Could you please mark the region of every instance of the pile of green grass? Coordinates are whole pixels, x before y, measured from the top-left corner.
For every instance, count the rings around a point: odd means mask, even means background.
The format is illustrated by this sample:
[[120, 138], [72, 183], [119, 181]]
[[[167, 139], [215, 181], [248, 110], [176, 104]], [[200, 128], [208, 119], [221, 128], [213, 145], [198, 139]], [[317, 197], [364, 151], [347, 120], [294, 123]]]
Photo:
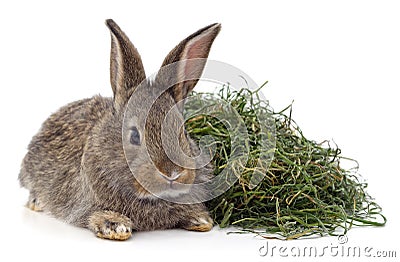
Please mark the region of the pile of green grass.
[[[193, 93], [185, 107], [188, 117], [186, 127], [190, 135], [195, 139], [211, 135], [214, 139], [209, 146], [214, 148], [215, 175], [219, 175], [229, 162], [231, 166], [239, 166], [243, 168], [232, 168], [233, 172], [240, 169], [240, 173], [235, 174], [238, 180], [224, 193], [206, 203], [214, 220], [220, 227], [234, 226], [241, 232], [254, 232], [266, 238], [276, 238], [293, 239], [313, 235], [332, 235], [343, 234], [354, 225], [384, 226], [387, 220], [381, 213], [381, 208], [365, 190], [367, 186], [357, 172], [357, 162], [341, 155], [342, 150], [326, 141], [319, 143], [306, 138], [299, 127], [291, 117], [292, 105], [279, 112], [274, 112], [265, 101], [259, 100], [259, 90], [252, 91], [246, 88], [236, 91], [227, 86], [222, 86], [217, 93]], [[216, 105], [222, 107], [223, 103], [233, 107], [241, 117], [248, 131], [247, 156], [230, 159], [232, 136], [238, 135], [229, 132], [224, 121], [219, 119]], [[268, 137], [275, 145], [272, 156], [268, 157], [271, 152], [263, 152], [259, 149], [264, 147], [259, 143], [267, 141], [260, 137]], [[274, 122], [276, 128], [271, 128], [271, 122], [263, 121], [267, 128], [261, 129], [259, 115], [270, 115], [270, 121]], [[254, 173], [261, 173], [266, 177], [254, 187], [251, 180]], [[341, 166], [344, 161], [354, 161], [355, 168], [346, 169]], [[206, 114], [198, 114], [198, 108], [213, 108]]]

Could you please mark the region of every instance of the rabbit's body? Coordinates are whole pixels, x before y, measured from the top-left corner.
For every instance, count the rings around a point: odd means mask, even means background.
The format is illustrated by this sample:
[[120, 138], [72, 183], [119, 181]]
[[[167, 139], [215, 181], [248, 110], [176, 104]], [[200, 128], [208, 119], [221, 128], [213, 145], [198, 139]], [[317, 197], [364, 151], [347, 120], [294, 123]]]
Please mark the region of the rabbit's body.
[[[149, 230], [181, 227], [189, 230], [206, 231], [211, 229], [212, 223], [204, 204], [180, 204], [164, 200], [154, 196], [136, 180], [132, 173], [139, 174], [149, 172], [145, 176], [149, 184], [159, 185], [164, 188], [164, 184], [172, 186], [175, 180], [187, 184], [205, 181], [211, 177], [212, 171], [210, 165], [191, 171], [180, 168], [182, 176], [175, 178], [171, 175], [178, 169], [167, 160], [163, 160], [158, 165], [157, 158], [164, 159], [163, 153], [156, 152], [155, 163], [151, 163], [140, 154], [144, 147], [135, 140], [136, 136], [132, 135], [130, 149], [135, 157], [133, 161], [137, 167], [133, 169], [129, 167], [123, 146], [121, 131], [123, 127], [124, 109], [135, 87], [144, 80], [144, 73], [141, 62], [136, 50], [124, 34], [112, 20], [108, 20], [107, 24], [110, 28], [113, 39], [113, 48], [111, 54], [111, 80], [115, 98], [106, 98], [99, 96], [74, 102], [63, 107], [47, 119], [28, 147], [28, 152], [23, 161], [19, 178], [21, 185], [30, 191], [29, 207], [34, 210], [42, 210], [58, 218], [75, 225], [89, 228], [102, 238], [123, 240], [129, 238], [132, 230]], [[148, 131], [135, 126], [136, 132], [157, 144], [157, 135], [158, 117], [162, 118], [175, 102], [177, 96], [185, 97], [195, 84], [187, 88], [185, 93], [174, 90], [159, 103], [161, 107], [151, 115], [155, 118]], [[163, 64], [168, 64], [183, 58], [176, 54], [179, 48], [185, 48], [191, 40], [204, 34], [206, 47], [201, 56], [208, 55], [209, 48], [219, 30], [219, 25], [200, 30], [185, 40], [172, 51]], [[199, 151], [198, 147], [188, 136], [181, 138], [192, 155], [197, 155]], [[167, 175], [152, 176], [155, 169]], [[138, 114], [132, 117], [141, 119], [142, 115]], [[171, 190], [179, 195], [184, 193]]]
[[82, 158], [84, 150], [94, 126], [99, 125], [100, 121], [104, 119], [105, 115], [109, 114], [112, 107], [112, 99], [103, 98], [99, 96], [90, 99], [86, 99], [70, 103], [51, 115], [43, 124], [38, 134], [34, 136], [28, 148], [28, 152], [23, 161], [20, 177], [21, 185], [30, 190], [30, 205], [36, 209], [45, 211], [50, 213], [54, 216], [74, 224], [83, 226], [85, 222], [84, 215], [93, 208], [93, 203], [90, 189], [84, 174], [81, 174], [82, 166]]

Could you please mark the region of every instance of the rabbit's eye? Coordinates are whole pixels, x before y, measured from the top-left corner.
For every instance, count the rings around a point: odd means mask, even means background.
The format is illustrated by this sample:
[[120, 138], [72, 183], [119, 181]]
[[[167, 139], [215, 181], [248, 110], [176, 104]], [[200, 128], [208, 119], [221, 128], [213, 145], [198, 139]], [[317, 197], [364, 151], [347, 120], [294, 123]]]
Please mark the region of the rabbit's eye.
[[131, 130], [130, 143], [134, 145], [140, 145], [140, 135], [138, 129], [136, 127], [132, 127]]

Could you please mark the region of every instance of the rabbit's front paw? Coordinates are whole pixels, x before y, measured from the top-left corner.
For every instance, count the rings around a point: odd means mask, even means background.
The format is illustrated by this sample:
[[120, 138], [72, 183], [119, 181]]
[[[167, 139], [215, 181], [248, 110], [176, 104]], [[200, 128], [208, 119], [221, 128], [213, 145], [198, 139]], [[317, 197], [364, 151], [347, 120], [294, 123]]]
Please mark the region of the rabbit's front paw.
[[188, 225], [184, 227], [186, 230], [202, 232], [210, 231], [213, 227], [213, 221], [211, 217], [206, 213], [202, 213], [195, 217], [189, 220], [189, 221]]
[[106, 239], [117, 240], [125, 240], [131, 237], [132, 231], [131, 233], [132, 224], [131, 220], [127, 217], [119, 213], [111, 211], [99, 211], [93, 213], [89, 218], [89, 223], [88, 227], [95, 233], [97, 237]]

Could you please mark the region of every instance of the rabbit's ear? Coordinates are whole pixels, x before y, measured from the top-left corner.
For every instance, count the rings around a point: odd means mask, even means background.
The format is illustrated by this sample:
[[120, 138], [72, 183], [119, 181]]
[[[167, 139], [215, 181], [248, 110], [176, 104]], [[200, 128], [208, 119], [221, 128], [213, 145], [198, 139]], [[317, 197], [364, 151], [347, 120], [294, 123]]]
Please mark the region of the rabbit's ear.
[[114, 105], [117, 109], [121, 109], [126, 104], [133, 92], [136, 86], [138, 85], [146, 78], [144, 69], [141, 58], [137, 50], [125, 34], [120, 28], [112, 19], [106, 20], [106, 24], [110, 31], [111, 35], [110, 71], [110, 80], [114, 95]]
[[[179, 83], [171, 88], [171, 93], [176, 102], [186, 98], [189, 92], [192, 91], [201, 76], [203, 70], [212, 44], [215, 38], [218, 34], [221, 28], [221, 24], [215, 23], [199, 30], [182, 41], [168, 54], [161, 66], [165, 66], [180, 61], [179, 65], [174, 73]], [[181, 79], [197, 79], [182, 82]], [[198, 59], [194, 60], [190, 61], [190, 59]]]

